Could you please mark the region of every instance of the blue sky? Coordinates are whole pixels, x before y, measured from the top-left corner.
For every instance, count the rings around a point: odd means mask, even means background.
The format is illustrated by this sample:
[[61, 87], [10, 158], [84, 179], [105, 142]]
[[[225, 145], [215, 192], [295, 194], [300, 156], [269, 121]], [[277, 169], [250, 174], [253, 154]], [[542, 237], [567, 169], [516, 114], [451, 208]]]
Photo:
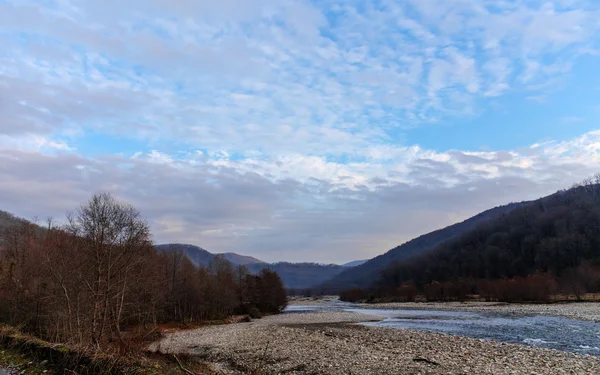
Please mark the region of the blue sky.
[[97, 191], [108, 191], [136, 205], [149, 220], [157, 242], [190, 242], [215, 251], [237, 251], [269, 260], [340, 262], [373, 256], [411, 238], [499, 204], [542, 196], [599, 172], [600, 133], [597, 121], [600, 113], [600, 3], [592, 0], [520, 1], [498, 0], [316, 1], [226, 0], [215, 2], [201, 0], [97, 1], [0, 1], [0, 198], [2, 208], [26, 217], [61, 216]]

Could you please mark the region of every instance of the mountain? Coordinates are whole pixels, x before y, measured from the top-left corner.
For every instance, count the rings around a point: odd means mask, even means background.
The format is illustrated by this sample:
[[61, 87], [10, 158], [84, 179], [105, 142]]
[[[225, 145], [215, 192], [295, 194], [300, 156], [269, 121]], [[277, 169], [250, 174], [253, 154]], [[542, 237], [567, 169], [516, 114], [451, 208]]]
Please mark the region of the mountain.
[[[538, 284], [544, 275], [557, 278], [559, 282], [572, 288], [576, 285], [600, 291], [600, 274], [594, 276], [591, 270], [600, 264], [600, 184], [588, 184], [580, 186], [545, 197], [501, 215], [496, 215], [489, 220], [462, 232], [459, 236], [438, 245], [433, 251], [409, 260], [392, 265], [382, 273], [378, 286], [394, 288], [409, 280], [420, 286], [435, 282], [449, 282], [455, 280], [479, 280], [484, 281], [503, 280], [529, 278], [528, 289]], [[545, 287], [549, 289], [552, 283], [550, 278]]]
[[230, 262], [235, 265], [240, 265], [261, 264], [266, 263], [250, 256], [246, 256], [235, 253], [231, 253], [214, 254], [198, 246], [187, 244], [172, 243], [170, 244], [162, 244], [154, 246], [161, 251], [181, 251], [197, 266], [202, 266], [206, 267], [214, 257], [220, 255]]
[[318, 283], [325, 282], [343, 271], [345, 267], [337, 265], [325, 265], [313, 263], [291, 263], [283, 262], [271, 264], [261, 261], [255, 258], [234, 253], [214, 254], [206, 250], [194, 245], [184, 244], [162, 244], [155, 247], [162, 251], [181, 251], [197, 266], [201, 266], [206, 267], [215, 256], [220, 255], [235, 265], [243, 265], [247, 267], [251, 273], [257, 274], [262, 270], [267, 268], [276, 271], [281, 278], [286, 288], [291, 289], [306, 289]]
[[252, 273], [257, 273], [266, 268], [276, 271], [280, 276], [284, 284], [287, 289], [308, 289], [317, 284], [322, 283], [332, 278], [347, 268], [342, 266], [333, 264], [326, 265], [314, 263], [296, 263], [280, 262], [272, 264], [252, 264], [247, 266]]
[[357, 260], [355, 261], [350, 262], [343, 264], [342, 263], [342, 267], [355, 267], [363, 264], [367, 262], [369, 260]]
[[17, 229], [21, 230], [26, 227], [29, 228], [26, 230], [32, 230], [38, 234], [43, 234], [48, 229], [36, 223], [16, 216], [8, 212], [0, 210], [0, 244], [1, 246], [8, 237], [7, 236], [11, 231]]
[[0, 230], [6, 230], [14, 227], [28, 222], [27, 220], [17, 217], [8, 212], [0, 210]]
[[164, 252], [171, 251], [179, 251], [185, 254], [190, 260], [194, 265], [206, 267], [215, 256], [215, 255], [211, 253], [206, 250], [194, 245], [184, 244], [172, 243], [170, 244], [163, 244], [154, 246], [159, 250]]
[[329, 292], [335, 293], [343, 289], [347, 289], [355, 287], [364, 288], [368, 288], [378, 279], [380, 274], [383, 270], [394, 262], [404, 260], [422, 254], [431, 250], [438, 245], [474, 228], [478, 225], [492, 218], [500, 216], [510, 212], [516, 208], [527, 204], [530, 202], [522, 202], [520, 203], [513, 203], [488, 210], [464, 221], [430, 233], [423, 235], [394, 248], [383, 254], [371, 259], [364, 263], [355, 267], [347, 268], [337, 275], [322, 284], [315, 283], [314, 285]]
[[250, 256], [246, 256], [235, 253], [224, 253], [218, 254], [216, 255], [221, 255], [226, 259], [232, 263], [235, 264], [240, 265], [263, 264], [267, 263], [265, 262]]

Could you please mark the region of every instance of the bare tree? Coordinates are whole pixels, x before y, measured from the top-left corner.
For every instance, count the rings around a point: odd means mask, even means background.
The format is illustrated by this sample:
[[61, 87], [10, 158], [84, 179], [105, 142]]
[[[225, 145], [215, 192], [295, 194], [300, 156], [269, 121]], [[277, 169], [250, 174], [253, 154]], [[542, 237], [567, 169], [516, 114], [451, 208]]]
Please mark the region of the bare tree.
[[140, 256], [151, 248], [150, 233], [149, 228], [137, 210], [130, 205], [118, 201], [107, 193], [96, 194], [73, 214], [69, 215], [69, 231], [80, 239], [80, 250], [93, 269], [91, 275], [84, 280], [92, 296], [91, 340], [94, 345], [99, 346], [107, 331], [120, 337], [120, 326], [125, 305], [128, 288], [133, 281], [129, 278], [130, 272], [140, 260]]
[[[149, 229], [137, 210], [107, 194], [96, 194], [73, 213], [68, 214], [68, 226], [56, 227], [49, 219], [45, 228], [23, 220], [0, 232], [0, 323], [10, 324], [48, 340], [104, 349], [110, 346], [128, 350], [129, 343], [134, 342], [131, 335], [121, 335], [122, 326], [135, 333], [140, 327], [154, 329], [158, 323], [170, 321], [188, 322], [224, 318], [247, 305], [257, 310], [262, 307], [277, 312], [285, 302], [285, 293], [280, 279], [269, 272], [258, 276], [249, 275], [245, 267], [235, 268], [221, 256], [214, 259], [207, 269], [195, 266], [183, 253], [172, 251], [164, 253], [158, 251], [152, 246]], [[279, 296], [279, 301], [270, 301], [275, 296]]]

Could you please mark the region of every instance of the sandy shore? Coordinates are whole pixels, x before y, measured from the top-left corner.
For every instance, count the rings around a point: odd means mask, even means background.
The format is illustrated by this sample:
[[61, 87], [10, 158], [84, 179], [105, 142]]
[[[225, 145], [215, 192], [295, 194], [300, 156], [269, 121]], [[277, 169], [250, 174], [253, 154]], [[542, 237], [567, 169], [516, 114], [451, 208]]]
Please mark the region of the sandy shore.
[[216, 371], [221, 374], [240, 374], [261, 370], [261, 374], [441, 374], [600, 374], [600, 358], [497, 342], [419, 331], [366, 327], [351, 323], [379, 318], [351, 312], [328, 311], [283, 314], [251, 322], [209, 327], [170, 334], [161, 341], [152, 345], [151, 350], [166, 353], [177, 353], [197, 356], [212, 363]]

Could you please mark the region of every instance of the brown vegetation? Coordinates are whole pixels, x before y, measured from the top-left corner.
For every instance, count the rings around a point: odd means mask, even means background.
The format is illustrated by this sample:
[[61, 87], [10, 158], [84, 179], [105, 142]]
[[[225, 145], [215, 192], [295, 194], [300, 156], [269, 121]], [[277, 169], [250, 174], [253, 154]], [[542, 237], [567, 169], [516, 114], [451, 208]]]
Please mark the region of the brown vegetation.
[[219, 256], [206, 268], [197, 268], [180, 252], [158, 252], [151, 243], [149, 229], [138, 211], [106, 194], [98, 194], [70, 215], [68, 225], [58, 228], [49, 223], [45, 229], [27, 222], [6, 229], [0, 236], [0, 322], [18, 327], [23, 331], [52, 342], [67, 343], [75, 347], [97, 350], [110, 348], [124, 354], [133, 347], [133, 342], [151, 334], [159, 323], [171, 321], [185, 323], [224, 318], [236, 312], [254, 314], [280, 312], [286, 304], [286, 297], [281, 281], [275, 272], [266, 270], [257, 275], [250, 275], [244, 267], [235, 268], [227, 261]]
[[544, 303], [574, 301], [599, 300], [599, 297], [592, 293], [600, 292], [600, 268], [586, 263], [576, 268], [567, 270], [562, 277], [557, 277], [550, 273], [539, 272], [525, 277], [504, 278], [495, 280], [475, 279], [461, 279], [452, 281], [440, 282], [434, 281], [424, 285], [419, 289], [411, 282], [404, 283], [399, 288], [384, 288], [368, 291], [356, 288], [340, 293], [340, 299], [348, 302], [369, 301], [404, 302], [425, 301], [439, 301], [446, 302], [451, 301], [484, 300], [488, 302], [540, 302]]

